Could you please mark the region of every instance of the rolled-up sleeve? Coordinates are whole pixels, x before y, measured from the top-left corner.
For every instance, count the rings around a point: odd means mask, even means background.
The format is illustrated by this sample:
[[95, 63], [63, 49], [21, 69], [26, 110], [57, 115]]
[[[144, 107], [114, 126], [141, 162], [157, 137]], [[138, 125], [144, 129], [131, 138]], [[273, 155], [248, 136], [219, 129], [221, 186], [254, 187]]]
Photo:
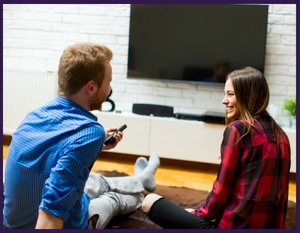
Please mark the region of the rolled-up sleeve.
[[91, 169], [95, 161], [101, 152], [105, 136], [105, 132], [102, 126], [96, 125], [94, 126], [88, 127], [81, 129], [76, 133], [69, 137], [64, 146], [61, 150], [60, 157], [55, 167], [51, 169], [50, 177], [46, 180], [42, 195], [42, 200], [39, 208], [44, 210], [51, 214], [64, 220], [64, 221], [68, 219], [71, 211], [80, 211], [82, 207], [82, 197], [85, 184]]

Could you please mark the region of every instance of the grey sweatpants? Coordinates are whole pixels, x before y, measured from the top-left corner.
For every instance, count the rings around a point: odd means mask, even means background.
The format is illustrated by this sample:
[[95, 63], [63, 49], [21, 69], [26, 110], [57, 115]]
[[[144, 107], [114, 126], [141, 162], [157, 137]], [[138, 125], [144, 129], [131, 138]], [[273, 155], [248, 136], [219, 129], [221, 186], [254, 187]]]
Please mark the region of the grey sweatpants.
[[106, 227], [106, 226], [113, 217], [118, 215], [127, 214], [141, 207], [142, 202], [144, 198], [143, 191], [144, 193], [144, 188], [141, 182], [133, 177], [129, 176], [123, 177], [105, 177], [100, 174], [91, 172], [85, 186], [84, 191], [88, 196], [92, 199], [89, 206], [89, 220], [96, 219], [96, 224], [92, 224], [90, 220], [88, 228], [102, 229]]

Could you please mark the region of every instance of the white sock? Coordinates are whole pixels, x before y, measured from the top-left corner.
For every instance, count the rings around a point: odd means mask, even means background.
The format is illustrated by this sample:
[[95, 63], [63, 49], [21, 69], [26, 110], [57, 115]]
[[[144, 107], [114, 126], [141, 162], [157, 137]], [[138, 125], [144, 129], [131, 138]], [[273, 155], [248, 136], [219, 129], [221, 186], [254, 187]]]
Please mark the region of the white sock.
[[154, 178], [155, 173], [157, 169], [160, 164], [160, 160], [157, 154], [151, 154], [147, 166], [138, 174], [134, 176], [143, 184], [145, 190], [149, 191], [147, 192], [152, 192], [155, 190], [156, 186], [156, 182]]
[[137, 175], [139, 174], [147, 167], [148, 163], [147, 159], [144, 157], [139, 157], [136, 161], [134, 167], [134, 174]]

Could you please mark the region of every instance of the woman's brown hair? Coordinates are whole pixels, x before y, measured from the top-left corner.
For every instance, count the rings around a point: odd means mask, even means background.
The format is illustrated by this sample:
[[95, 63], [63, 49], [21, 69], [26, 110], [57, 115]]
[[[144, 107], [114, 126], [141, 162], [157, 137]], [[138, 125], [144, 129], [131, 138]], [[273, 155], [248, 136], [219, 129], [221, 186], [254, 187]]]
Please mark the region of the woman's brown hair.
[[[284, 131], [281, 128], [270, 115], [267, 111], [267, 109], [269, 102], [269, 89], [267, 81], [265, 77], [262, 72], [252, 67], [245, 67], [245, 68], [237, 70], [232, 71], [227, 77], [227, 79], [230, 79], [232, 83], [238, 106], [240, 113], [240, 120], [245, 120], [248, 124], [248, 130], [242, 137], [246, 136], [254, 125], [254, 119], [263, 116], [267, 116], [271, 121], [274, 133], [278, 136], [281, 134], [286, 135]], [[226, 118], [226, 123], [228, 124], [234, 120]]]

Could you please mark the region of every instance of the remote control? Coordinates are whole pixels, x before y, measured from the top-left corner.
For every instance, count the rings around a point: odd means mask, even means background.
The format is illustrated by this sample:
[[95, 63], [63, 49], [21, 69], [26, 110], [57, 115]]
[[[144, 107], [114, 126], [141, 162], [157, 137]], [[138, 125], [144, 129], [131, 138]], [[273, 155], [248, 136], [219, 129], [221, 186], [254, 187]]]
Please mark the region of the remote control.
[[117, 129], [117, 130], [110, 134], [105, 141], [104, 144], [107, 145], [111, 143], [114, 143], [115, 139], [113, 137], [116, 133], [121, 132], [127, 128], [127, 125], [125, 124], [121, 126]]

